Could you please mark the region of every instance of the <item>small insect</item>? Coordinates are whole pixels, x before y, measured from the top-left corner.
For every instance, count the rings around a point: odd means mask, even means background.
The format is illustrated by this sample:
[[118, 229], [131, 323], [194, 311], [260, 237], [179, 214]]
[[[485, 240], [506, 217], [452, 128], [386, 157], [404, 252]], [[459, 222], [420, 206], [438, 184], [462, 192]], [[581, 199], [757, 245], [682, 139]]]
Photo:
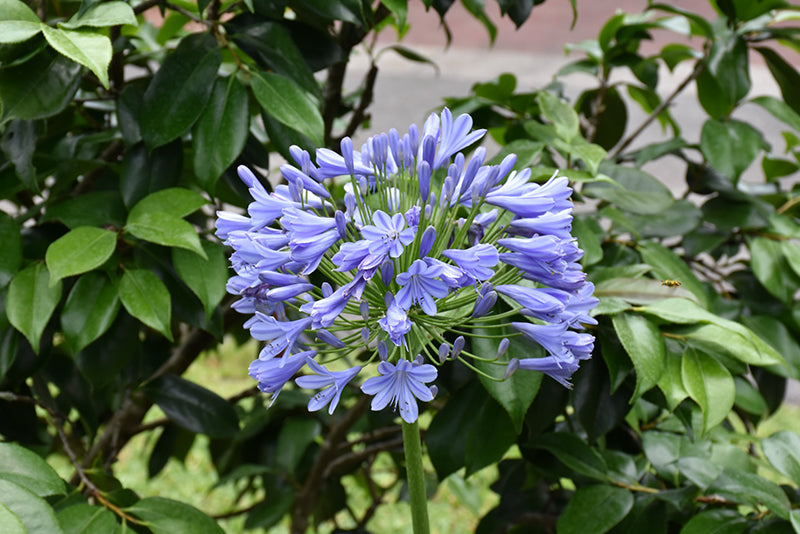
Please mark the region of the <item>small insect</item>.
[[681, 286], [681, 282], [674, 280], [670, 279], [666, 279], [661, 281], [661, 285], [669, 287], [677, 287]]

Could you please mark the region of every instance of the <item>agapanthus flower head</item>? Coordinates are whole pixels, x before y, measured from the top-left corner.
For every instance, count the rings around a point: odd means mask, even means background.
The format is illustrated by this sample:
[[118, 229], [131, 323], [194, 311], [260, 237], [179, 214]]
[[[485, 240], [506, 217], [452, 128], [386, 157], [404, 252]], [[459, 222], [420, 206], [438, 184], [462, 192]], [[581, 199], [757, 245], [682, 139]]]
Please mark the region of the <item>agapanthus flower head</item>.
[[[241, 297], [234, 309], [253, 316], [244, 324], [264, 346], [249, 370], [262, 390], [276, 396], [293, 377], [300, 387], [319, 390], [309, 401], [309, 409], [334, 411], [348, 389], [373, 395], [372, 408], [393, 408], [405, 422], [417, 420], [419, 403], [433, 399], [438, 365], [469, 365], [474, 358], [500, 366], [493, 379], [517, 372], [542, 371], [566, 386], [580, 361], [592, 355], [594, 337], [579, 330], [596, 323], [590, 314], [597, 301], [579, 263], [582, 253], [571, 233], [572, 211], [568, 178], [554, 175], [544, 183], [534, 182], [530, 168], [516, 169], [517, 157], [511, 153], [497, 165], [487, 164], [486, 150], [480, 146], [470, 157], [461, 152], [481, 140], [485, 130], [472, 130], [472, 117], [444, 112], [430, 116], [421, 129], [412, 124], [404, 135], [395, 130], [372, 137], [357, 151], [349, 138], [342, 139], [339, 152], [321, 147], [314, 156], [295, 146], [289, 150], [296, 163], [280, 167], [286, 183], [268, 192], [253, 172], [241, 166], [238, 171], [253, 198], [245, 215], [219, 211], [216, 235], [235, 250], [230, 259], [235, 273], [228, 283], [228, 291]], [[509, 348], [508, 330], [546, 349], [546, 358], [528, 358]], [[471, 333], [499, 340], [494, 354], [474, 354]]]

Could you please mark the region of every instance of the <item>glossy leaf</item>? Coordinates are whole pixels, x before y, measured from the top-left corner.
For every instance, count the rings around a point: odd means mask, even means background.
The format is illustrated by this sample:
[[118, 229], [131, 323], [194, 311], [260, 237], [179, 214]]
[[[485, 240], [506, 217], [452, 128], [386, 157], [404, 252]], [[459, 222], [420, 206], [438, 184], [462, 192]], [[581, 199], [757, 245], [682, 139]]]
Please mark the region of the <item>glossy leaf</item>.
[[141, 200], [132, 208], [128, 217], [128, 223], [133, 222], [149, 213], [159, 212], [163, 212], [178, 218], [184, 217], [194, 212], [209, 202], [200, 194], [189, 189], [176, 187], [174, 188], [164, 189], [150, 194]]
[[800, 97], [795, 89], [800, 83], [800, 73], [790, 64], [771, 48], [761, 47], [754, 47], [763, 57], [771, 73], [778, 84], [784, 101], [795, 113], [800, 114]]
[[783, 122], [798, 132], [800, 132], [800, 113], [794, 109], [782, 100], [771, 96], [761, 96], [751, 100], [751, 102], [760, 106], [774, 117]]
[[751, 84], [749, 76], [748, 47], [744, 41], [739, 36], [732, 32], [725, 32], [716, 36], [711, 49], [707, 66], [696, 79], [696, 84], [700, 103], [712, 119], [719, 119], [726, 118], [738, 103], [749, 91]]
[[213, 191], [216, 183], [224, 170], [230, 166], [241, 153], [244, 148], [248, 133], [249, 122], [247, 93], [244, 87], [234, 75], [224, 79], [218, 78], [207, 106], [195, 125], [192, 138], [194, 156], [193, 161], [193, 168], [201, 186], [208, 191]]
[[6, 303], [6, 313], [10, 323], [28, 339], [34, 351], [38, 353], [41, 337], [47, 324], [61, 297], [62, 285], [60, 281], [51, 286], [50, 281], [50, 276], [44, 263], [37, 262], [17, 273], [10, 283]]
[[195, 534], [220, 534], [224, 532], [215, 521], [196, 508], [182, 502], [159, 497], [147, 497], [124, 510], [137, 518], [155, 534], [173, 534], [184, 532]]
[[72, 230], [48, 246], [46, 257], [46, 261], [50, 274], [52, 284], [63, 278], [93, 270], [107, 261], [114, 252], [116, 245], [116, 236], [114, 232], [94, 227], [82, 226]]
[[105, 88], [109, 89], [108, 68], [112, 54], [112, 45], [110, 40], [107, 36], [90, 31], [81, 31], [65, 29], [55, 29], [43, 24], [42, 31], [49, 44], [57, 51], [74, 61], [88, 68], [95, 74]]
[[606, 485], [595, 485], [580, 488], [575, 493], [558, 519], [557, 527], [560, 534], [602, 534], [608, 531], [622, 520], [633, 509], [634, 499], [632, 494], [628, 489]]
[[62, 534], [63, 532], [57, 520], [52, 507], [45, 500], [26, 488], [7, 480], [0, 479], [0, 503], [20, 519], [28, 533], [55, 534]]
[[496, 402], [491, 400], [480, 404], [478, 408], [470, 414], [472, 424], [466, 439], [465, 454], [465, 460], [466, 476], [470, 475], [485, 467], [500, 461], [511, 446], [515, 444], [516, 435], [506, 410]]
[[306, 418], [290, 418], [282, 423], [276, 446], [276, 464], [289, 475], [293, 476], [307, 448], [320, 433], [320, 426], [318, 421]]
[[795, 433], [787, 430], [783, 430], [773, 434], [761, 442], [762, 448], [764, 455], [767, 459], [775, 468], [794, 482], [800, 480], [800, 437]]
[[735, 511], [720, 509], [707, 510], [702, 511], [690, 519], [681, 529], [680, 534], [741, 534], [747, 526], [745, 518]]
[[210, 96], [221, 60], [221, 56], [215, 39], [209, 33], [199, 33], [182, 39], [177, 49], [166, 58], [145, 92], [140, 120], [142, 136], [149, 148], [159, 147], [186, 133], [200, 116]]
[[664, 369], [665, 361], [665, 348], [663, 338], [658, 328], [651, 322], [639, 315], [623, 313], [612, 316], [612, 321], [616, 333], [634, 365], [636, 372], [636, 388], [633, 395], [634, 399], [646, 392], [657, 384]]
[[61, 314], [61, 325], [66, 339], [73, 352], [78, 352], [98, 338], [108, 330], [116, 317], [120, 305], [120, 301], [116, 286], [100, 273], [89, 273], [79, 278], [71, 290]]
[[5, 44], [22, 42], [36, 35], [42, 31], [42, 25], [38, 20], [34, 22], [23, 20], [0, 20], [0, 43]]
[[579, 134], [579, 120], [578, 115], [570, 105], [549, 92], [542, 91], [537, 94], [537, 100], [544, 116], [554, 125], [556, 133], [558, 137], [568, 142]]
[[23, 487], [41, 497], [66, 494], [65, 484], [53, 468], [37, 454], [19, 445], [12, 443], [0, 443], [0, 479], [10, 481]]
[[[791, 302], [800, 280], [792, 268], [792, 263], [788, 261], [780, 242], [767, 238], [757, 237], [749, 240], [751, 258], [751, 265], [753, 272], [759, 281], [770, 293], [784, 302]], [[796, 258], [792, 255], [792, 262]]]
[[613, 278], [606, 280], [602, 280], [596, 284], [595, 296], [603, 298], [610, 298], [621, 299], [632, 304], [648, 304], [669, 298], [697, 299], [683, 287], [671, 287], [664, 285], [662, 281], [646, 278]]
[[122, 304], [129, 313], [148, 326], [160, 332], [171, 341], [172, 337], [170, 324], [171, 318], [171, 310], [170, 295], [165, 285], [153, 272], [142, 269], [132, 269], [124, 272], [119, 285], [119, 296]]
[[163, 375], [148, 384], [146, 389], [147, 393], [172, 421], [183, 428], [193, 432], [205, 434], [214, 437], [229, 437], [237, 433], [239, 429], [239, 422], [238, 417], [232, 405], [225, 400], [209, 390], [176, 375]]
[[20, 0], [0, 0], [0, 20], [18, 20], [39, 23], [40, 21], [37, 15], [30, 7]]
[[64, 531], [64, 534], [98, 534], [112, 532], [118, 525], [114, 513], [102, 506], [94, 506], [83, 503], [77, 503], [60, 510], [57, 515], [58, 520]]
[[708, 301], [708, 295], [706, 287], [697, 277], [684, 260], [672, 250], [654, 241], [640, 241], [637, 248], [642, 257], [643, 261], [652, 266], [654, 274], [662, 280], [675, 280], [681, 283], [680, 287], [689, 291], [700, 304], [707, 305]]
[[780, 359], [774, 357], [772, 353], [763, 353], [753, 347], [752, 337], [747, 337], [737, 332], [716, 324], [701, 324], [680, 331], [680, 335], [686, 337], [692, 344], [712, 352], [724, 354], [748, 364], [763, 366], [781, 363]]
[[228, 276], [227, 262], [222, 247], [207, 240], [201, 240], [202, 247], [206, 254], [207, 260], [195, 253], [176, 248], [172, 249], [172, 260], [178, 274], [203, 304], [206, 314], [206, 320], [209, 320], [214, 309], [221, 301], [226, 293], [226, 283]]
[[125, 227], [125, 231], [140, 239], [165, 246], [183, 248], [194, 252], [205, 259], [205, 254], [196, 231], [193, 226], [184, 220], [168, 213], [159, 211], [155, 212], [138, 213], [136, 217], [130, 217]]
[[9, 282], [22, 264], [22, 242], [20, 234], [20, 227], [13, 218], [4, 212], [0, 212], [0, 250], [4, 251], [0, 256], [0, 288], [5, 287]]
[[47, 211], [43, 217], [42, 221], [51, 221], [56, 220], [61, 222], [72, 229], [82, 226], [98, 226], [113, 225], [119, 227], [124, 225], [126, 211], [120, 193], [116, 191], [97, 191], [78, 196], [48, 207]]
[[28, 534], [28, 531], [19, 517], [7, 507], [0, 502], [0, 531], [1, 531], [7, 534]]
[[703, 415], [703, 429], [707, 430], [722, 422], [727, 417], [733, 406], [735, 398], [735, 387], [733, 379], [729, 371], [715, 359], [690, 347], [684, 352], [682, 366], [682, 376], [683, 384], [690, 397], [701, 407]]
[[136, 16], [131, 6], [122, 1], [115, 0], [96, 4], [83, 13], [79, 12], [68, 21], [60, 24], [60, 28], [74, 29], [82, 27], [95, 27], [99, 28], [123, 25], [127, 25], [138, 26]]
[[0, 78], [0, 101], [2, 105], [0, 112], [0, 123], [13, 119], [38, 119], [55, 115], [66, 107], [72, 99], [80, 81], [80, 65], [55, 52], [46, 49], [21, 65], [3, 69], [3, 74]]
[[582, 475], [602, 481], [608, 478], [606, 464], [601, 455], [575, 434], [563, 432], [557, 432], [540, 435], [533, 444], [534, 447], [545, 449], [555, 456], [569, 468]]
[[788, 498], [777, 484], [755, 474], [738, 469], [727, 468], [708, 490], [709, 493], [717, 493], [739, 503], [765, 507], [769, 511], [784, 519], [789, 519], [790, 506]]
[[132, 206], [151, 193], [177, 185], [181, 170], [183, 150], [180, 141], [176, 141], [149, 151], [142, 142], [137, 144], [127, 151], [123, 162], [120, 180], [120, 187], [123, 200], [126, 206]]
[[704, 123], [701, 134], [700, 147], [708, 163], [716, 170], [735, 182], [753, 161], [764, 146], [764, 141], [760, 132], [747, 123], [735, 120], [724, 122], [710, 119]]
[[689, 396], [683, 384], [682, 375], [682, 358], [669, 351], [666, 355], [664, 369], [657, 384], [665, 396], [669, 409], [673, 410], [685, 399]]
[[322, 139], [324, 130], [322, 117], [316, 105], [308, 95], [293, 82], [284, 76], [268, 72], [258, 71], [253, 73], [252, 80], [252, 89], [257, 100], [265, 112], [281, 123], [297, 131], [310, 139], [320, 147], [323, 143]]
[[651, 175], [637, 169], [619, 166], [604, 165], [600, 170], [611, 177], [614, 181], [598, 181], [584, 185], [583, 192], [588, 196], [607, 201], [622, 209], [633, 213], [646, 215], [660, 212], [670, 207], [674, 201], [671, 193], [668, 188]]

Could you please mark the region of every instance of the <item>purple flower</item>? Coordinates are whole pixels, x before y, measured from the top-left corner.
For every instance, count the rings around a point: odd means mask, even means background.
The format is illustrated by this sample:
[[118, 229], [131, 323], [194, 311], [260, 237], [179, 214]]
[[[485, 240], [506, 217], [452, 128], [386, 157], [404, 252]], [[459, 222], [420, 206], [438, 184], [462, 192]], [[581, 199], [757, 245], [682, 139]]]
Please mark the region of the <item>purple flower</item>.
[[294, 382], [300, 387], [308, 389], [322, 389], [309, 400], [308, 411], [318, 411], [327, 405], [329, 406], [328, 413], [332, 415], [339, 402], [344, 387], [359, 373], [362, 368], [357, 366], [341, 371], [331, 371], [316, 362], [311, 358], [307, 358], [307, 365], [317, 374], [298, 377]]
[[410, 228], [405, 228], [405, 220], [402, 214], [396, 213], [391, 217], [383, 211], [376, 210], [373, 215], [373, 225], [364, 226], [361, 230], [362, 236], [369, 241], [369, 252], [374, 255], [386, 254], [395, 259], [402, 254], [404, 247], [408, 245], [414, 240], [415, 232]]
[[498, 292], [514, 300], [523, 307], [522, 313], [544, 320], [555, 320], [565, 309], [568, 296], [565, 292], [558, 290], [558, 293], [548, 289], [542, 288], [531, 288], [513, 284], [511, 285], [500, 285], [495, 288]]
[[448, 287], [446, 283], [438, 279], [443, 269], [439, 266], [428, 266], [423, 260], [415, 260], [409, 268], [407, 272], [399, 274], [396, 279], [397, 283], [403, 287], [397, 293], [395, 302], [406, 311], [415, 303], [419, 304], [423, 311], [428, 315], [435, 316], [437, 312], [436, 299], [445, 297], [448, 293]]
[[427, 364], [412, 363], [404, 359], [397, 361], [397, 365], [384, 361], [378, 364], [378, 371], [381, 376], [370, 378], [364, 382], [361, 388], [364, 393], [374, 396], [371, 405], [372, 411], [380, 411], [390, 404], [394, 409], [399, 411], [402, 419], [408, 423], [412, 423], [417, 420], [419, 412], [416, 399], [426, 402], [431, 401], [434, 396], [431, 388], [425, 385], [437, 378], [437, 370], [433, 365]]
[[567, 388], [571, 388], [570, 378], [578, 368], [578, 363], [576, 359], [572, 357], [564, 358], [553, 356], [539, 358], [531, 358], [518, 360], [518, 368], [528, 370], [541, 372], [551, 377]]
[[405, 343], [404, 335], [410, 331], [413, 323], [408, 318], [406, 311], [395, 300], [388, 306], [385, 317], [378, 321], [379, 326], [388, 333], [390, 339], [396, 346], [403, 346]]
[[564, 345], [564, 338], [567, 331], [567, 323], [560, 323], [540, 325], [518, 322], [512, 322], [511, 325], [518, 330], [527, 338], [536, 342], [543, 347], [552, 355], [558, 357], [565, 357], [569, 352]]
[[480, 281], [487, 280], [493, 276], [494, 272], [491, 268], [498, 264], [499, 256], [497, 250], [492, 244], [480, 244], [464, 250], [458, 249], [448, 249], [443, 251], [442, 255], [453, 260], [469, 275]]
[[258, 388], [263, 392], [272, 394], [270, 406], [274, 403], [285, 383], [289, 381], [306, 363], [308, 359], [313, 357], [316, 353], [315, 351], [306, 351], [297, 354], [266, 360], [258, 359], [253, 361], [249, 367], [249, 375], [257, 381]]
[[255, 339], [268, 342], [259, 354], [259, 359], [264, 360], [272, 359], [283, 352], [290, 353], [294, 347], [300, 335], [311, 323], [311, 318], [305, 318], [292, 321], [279, 321], [273, 317], [258, 312], [245, 323], [245, 327], [250, 329], [251, 334]]
[[300, 237], [295, 235], [289, 243], [291, 251], [291, 259], [299, 264], [304, 265], [301, 274], [309, 274], [316, 270], [325, 253], [340, 239], [340, 235], [337, 229], [333, 229], [321, 234]]
[[482, 137], [487, 130], [481, 129], [470, 132], [473, 122], [471, 117], [467, 114], [463, 114], [453, 120], [452, 114], [449, 109], [445, 108], [442, 113], [441, 118], [441, 141], [435, 157], [433, 168], [437, 169], [445, 165], [452, 155], [474, 143]]

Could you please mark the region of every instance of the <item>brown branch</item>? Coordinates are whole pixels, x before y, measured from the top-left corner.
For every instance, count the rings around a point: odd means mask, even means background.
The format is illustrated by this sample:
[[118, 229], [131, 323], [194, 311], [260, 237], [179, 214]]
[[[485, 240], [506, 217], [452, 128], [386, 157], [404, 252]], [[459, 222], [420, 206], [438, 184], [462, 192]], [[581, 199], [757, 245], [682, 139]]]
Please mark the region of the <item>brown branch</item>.
[[292, 534], [304, 534], [308, 528], [310, 516], [319, 491], [323, 488], [328, 466], [337, 456], [339, 445], [345, 438], [350, 429], [366, 411], [370, 401], [369, 396], [363, 395], [356, 402], [345, 414], [330, 427], [326, 438], [317, 454], [315, 461], [302, 487], [296, 495], [294, 509], [292, 515], [291, 530]]
[[363, 462], [363, 461], [376, 455], [380, 452], [402, 449], [404, 440], [400, 437], [389, 441], [378, 443], [368, 446], [361, 450], [342, 455], [332, 460], [327, 466], [324, 472], [324, 477], [326, 478], [334, 473], [338, 471], [345, 472], [350, 468]]
[[[77, 197], [84, 194], [92, 189], [107, 167], [107, 164], [86, 173], [81, 181], [76, 185], [75, 189], [71, 192], [72, 197]], [[99, 159], [104, 162], [109, 163], [115, 162], [124, 152], [125, 146], [122, 140], [116, 139], [108, 145], [104, 151], [100, 154]]]

